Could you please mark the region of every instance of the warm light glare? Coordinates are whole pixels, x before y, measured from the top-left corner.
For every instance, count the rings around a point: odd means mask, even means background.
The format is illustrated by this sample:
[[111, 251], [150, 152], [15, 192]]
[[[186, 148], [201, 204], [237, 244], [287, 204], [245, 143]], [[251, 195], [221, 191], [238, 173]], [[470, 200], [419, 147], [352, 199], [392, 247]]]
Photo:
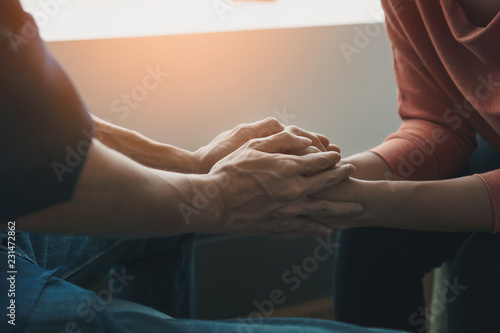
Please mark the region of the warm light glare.
[[384, 19], [379, 0], [286, 0], [264, 1], [202, 0], [34, 0], [21, 0], [24, 8], [34, 16], [40, 27], [42, 36], [49, 41], [112, 38], [226, 31], [301, 27], [380, 22]]

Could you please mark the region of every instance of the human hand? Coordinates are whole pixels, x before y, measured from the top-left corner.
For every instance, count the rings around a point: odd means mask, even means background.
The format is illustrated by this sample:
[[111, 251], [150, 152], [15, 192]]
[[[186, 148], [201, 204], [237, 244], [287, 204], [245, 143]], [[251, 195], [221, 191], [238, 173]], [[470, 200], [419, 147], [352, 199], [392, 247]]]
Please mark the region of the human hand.
[[311, 197], [318, 200], [325, 200], [338, 203], [345, 202], [357, 202], [363, 206], [363, 213], [355, 216], [338, 216], [334, 215], [326, 216], [308, 216], [313, 220], [331, 228], [337, 230], [378, 225], [379, 221], [381, 217], [387, 216], [387, 211], [394, 200], [395, 193], [393, 188], [394, 182], [384, 181], [370, 181], [350, 178], [343, 182], [312, 194]]
[[341, 152], [338, 147], [330, 144], [328, 139], [322, 135], [306, 131], [295, 126], [288, 126], [286, 127], [274, 118], [268, 118], [249, 124], [242, 124], [237, 126], [233, 129], [220, 134], [207, 145], [200, 148], [193, 153], [196, 165], [199, 165], [199, 173], [208, 173], [214, 164], [252, 139], [267, 137], [280, 132], [286, 131], [296, 135], [306, 137], [312, 140], [312, 144], [301, 151], [289, 151], [290, 154], [302, 155], [322, 151], [332, 151]]
[[305, 137], [311, 139], [312, 143], [309, 147], [301, 151], [292, 152], [293, 154], [298, 155], [304, 155], [312, 153], [322, 152], [329, 151], [334, 151], [340, 153], [340, 148], [336, 145], [330, 143], [329, 139], [325, 136], [321, 134], [310, 132], [296, 126], [292, 125], [284, 128], [284, 130], [293, 134], [299, 136]]
[[310, 139], [298, 136], [285, 131], [260, 139], [253, 139], [214, 165], [209, 174], [211, 181], [219, 184], [220, 192], [214, 197], [217, 215], [213, 221], [208, 221], [202, 226], [198, 226], [195, 231], [209, 233], [225, 233], [251, 235], [268, 235], [292, 238], [301, 235], [313, 235], [324, 236], [331, 232], [330, 228], [312, 221], [310, 217], [333, 216], [354, 216], [362, 213], [355, 208], [361, 208], [359, 204], [352, 202], [332, 202], [320, 199], [311, 199], [309, 195], [340, 183], [349, 178], [354, 168], [350, 165], [335, 167], [341, 156], [335, 151], [314, 153], [302, 156], [291, 155], [291, 152], [306, 150], [313, 143]]

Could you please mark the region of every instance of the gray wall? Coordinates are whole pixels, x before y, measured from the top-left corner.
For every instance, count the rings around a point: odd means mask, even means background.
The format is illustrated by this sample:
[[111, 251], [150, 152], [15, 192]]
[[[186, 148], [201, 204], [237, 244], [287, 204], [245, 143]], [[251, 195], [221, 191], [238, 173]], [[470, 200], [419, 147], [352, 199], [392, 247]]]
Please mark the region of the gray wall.
[[[73, 79], [92, 112], [117, 124], [137, 130], [148, 136], [189, 149], [194, 149], [207, 142], [220, 132], [243, 122], [248, 122], [275, 115], [274, 109], [295, 116], [281, 119], [327, 135], [342, 148], [345, 155], [372, 147], [398, 126], [399, 122], [396, 111], [395, 91], [390, 44], [381, 24], [372, 24], [368, 41], [356, 37], [358, 29], [364, 32], [365, 26], [339, 26], [181, 35], [128, 39], [55, 42], [48, 44]], [[130, 113], [112, 111], [112, 103], [124, 93], [130, 94], [143, 80], [149, 67], [158, 67], [170, 75], [134, 109], [130, 108]], [[348, 62], [339, 46], [348, 44], [356, 48], [358, 53], [352, 53]]]

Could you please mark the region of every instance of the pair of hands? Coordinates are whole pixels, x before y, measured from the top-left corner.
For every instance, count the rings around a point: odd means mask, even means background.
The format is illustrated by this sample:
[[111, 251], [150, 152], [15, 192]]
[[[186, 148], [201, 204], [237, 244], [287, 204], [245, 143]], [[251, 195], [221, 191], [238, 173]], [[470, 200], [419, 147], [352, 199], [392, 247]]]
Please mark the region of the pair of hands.
[[338, 165], [341, 158], [338, 147], [331, 144], [325, 136], [309, 132], [293, 126], [285, 127], [272, 117], [255, 123], [241, 125], [216, 137], [211, 143], [193, 153], [204, 173], [208, 173], [209, 181], [218, 184], [222, 184], [220, 193], [212, 199], [218, 215], [211, 221], [202, 226], [197, 231], [208, 233], [225, 233], [251, 235], [266, 235], [276, 237], [293, 238], [306, 235], [324, 236], [332, 232], [325, 222], [330, 218], [342, 218], [360, 215], [364, 209], [359, 203], [324, 200], [314, 195], [348, 180], [355, 168], [351, 165]]

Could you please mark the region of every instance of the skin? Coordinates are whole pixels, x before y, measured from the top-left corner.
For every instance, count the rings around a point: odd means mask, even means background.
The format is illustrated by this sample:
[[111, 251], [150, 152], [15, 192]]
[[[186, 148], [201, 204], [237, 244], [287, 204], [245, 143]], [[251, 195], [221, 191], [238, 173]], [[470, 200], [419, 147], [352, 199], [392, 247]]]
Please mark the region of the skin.
[[[306, 235], [328, 236], [332, 229], [313, 221], [312, 217], [360, 215], [359, 204], [310, 198], [310, 195], [346, 180], [354, 170], [350, 165], [336, 166], [340, 159], [337, 147], [329, 144], [327, 138], [293, 127], [286, 128], [272, 117], [256, 123], [242, 125], [217, 137], [209, 144], [192, 153], [175, 147], [154, 142], [134, 132], [110, 125], [95, 117], [96, 131], [88, 157], [83, 168], [71, 202], [62, 203], [18, 219], [17, 224], [21, 230], [58, 233], [95, 235], [111, 237], [142, 238], [169, 236], [191, 232], [261, 235], [290, 238]], [[200, 205], [200, 193], [208, 193]], [[188, 209], [189, 214], [182, 214], [181, 206]], [[168, 169], [185, 172], [172, 172]]]
[[143, 165], [157, 169], [185, 173], [195, 173], [199, 174], [208, 173], [213, 165], [221, 159], [231, 153], [251, 139], [264, 137], [284, 131], [313, 140], [310, 147], [294, 154], [301, 155], [318, 152], [333, 151], [340, 153], [339, 147], [330, 143], [328, 139], [323, 135], [306, 131], [294, 126], [284, 126], [272, 117], [250, 124], [242, 124], [219, 135], [207, 145], [200, 148], [196, 151], [192, 152], [166, 144], [156, 142], [138, 133], [107, 122], [91, 114], [94, 124], [94, 137], [110, 148], [123, 154]]
[[350, 180], [314, 195], [315, 198], [337, 201], [355, 201], [361, 203], [365, 209], [362, 215], [349, 218], [340, 218], [336, 217], [313, 219], [329, 226], [333, 229], [342, 229], [372, 226], [417, 230], [469, 232], [478, 231], [491, 232], [493, 227], [493, 211], [488, 191], [483, 181], [478, 176], [470, 176], [449, 180], [427, 181], [392, 181], [386, 179], [392, 177], [392, 173], [382, 158], [370, 151], [352, 156], [344, 160], [339, 164], [353, 164], [357, 169]]
[[[450, 180], [419, 182], [391, 181], [392, 173], [383, 160], [373, 153], [360, 153], [338, 163], [338, 148], [329, 144], [327, 138], [295, 128], [286, 128], [275, 123], [244, 125], [220, 135], [211, 143], [195, 152], [190, 152], [171, 146], [154, 142], [134, 132], [115, 127], [95, 118], [96, 136], [72, 202], [58, 205], [20, 219], [18, 224], [26, 230], [134, 237], [155, 237], [190, 232], [223, 232], [239, 234], [265, 234], [274, 236], [289, 237], [312, 234], [324, 235], [335, 229], [368, 226], [377, 226], [421, 230], [450, 231], [492, 231], [493, 212], [487, 188], [480, 178], [471, 176]], [[187, 223], [176, 206], [180, 203], [191, 204], [196, 194], [195, 189], [218, 184], [236, 170], [238, 176], [231, 179], [210, 204]], [[500, 0], [475, 1], [469, 0], [458, 0], [473, 22], [479, 26], [486, 26], [500, 9]], [[364, 207], [362, 213], [355, 211], [357, 201]], [[120, 228], [116, 228], [115, 221], [120, 221]], [[353, 178], [347, 179], [354, 169]], [[301, 136], [310, 140], [300, 141]]]

